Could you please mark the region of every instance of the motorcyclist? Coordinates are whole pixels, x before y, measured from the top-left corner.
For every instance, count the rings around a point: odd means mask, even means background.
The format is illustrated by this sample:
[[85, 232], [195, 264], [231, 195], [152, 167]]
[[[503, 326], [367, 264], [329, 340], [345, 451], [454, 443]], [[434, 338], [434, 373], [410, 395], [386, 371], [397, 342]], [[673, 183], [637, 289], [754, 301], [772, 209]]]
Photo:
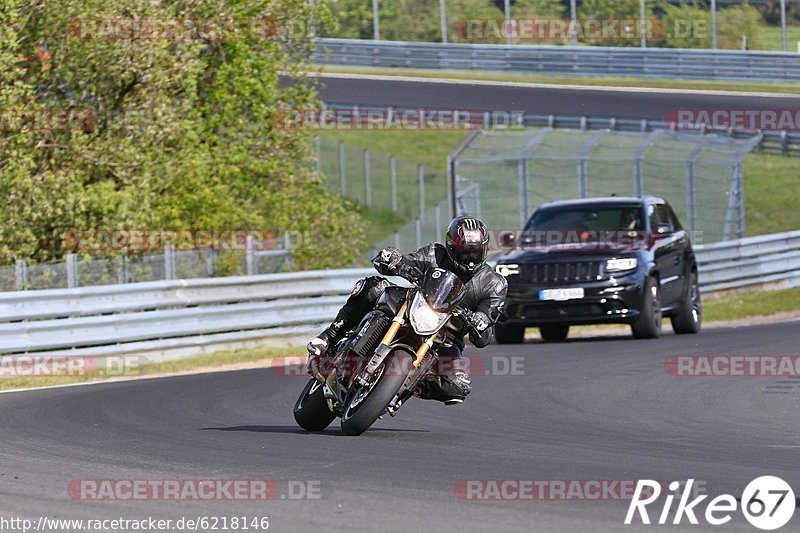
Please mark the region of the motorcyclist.
[[[467, 310], [466, 319], [453, 318], [446, 333], [444, 344], [438, 351], [439, 368], [421, 381], [414, 394], [421, 398], [441, 401], [448, 405], [460, 404], [471, 391], [470, 378], [462, 358], [465, 333], [469, 333], [470, 342], [479, 349], [487, 346], [491, 339], [493, 326], [499, 316], [506, 297], [507, 285], [505, 278], [499, 275], [485, 262], [488, 250], [489, 232], [484, 223], [475, 217], [461, 216], [451, 220], [446, 233], [445, 244], [431, 243], [410, 254], [402, 255], [396, 248], [388, 247], [380, 251], [372, 262], [379, 274], [409, 277], [416, 271], [423, 274], [430, 268], [444, 268], [456, 274], [465, 283], [465, 295], [460, 306]], [[315, 374], [321, 357], [362, 320], [372, 308], [384, 289], [392, 283], [381, 276], [372, 276], [358, 281], [333, 323], [308, 344], [309, 357], [308, 362], [309, 373]]]

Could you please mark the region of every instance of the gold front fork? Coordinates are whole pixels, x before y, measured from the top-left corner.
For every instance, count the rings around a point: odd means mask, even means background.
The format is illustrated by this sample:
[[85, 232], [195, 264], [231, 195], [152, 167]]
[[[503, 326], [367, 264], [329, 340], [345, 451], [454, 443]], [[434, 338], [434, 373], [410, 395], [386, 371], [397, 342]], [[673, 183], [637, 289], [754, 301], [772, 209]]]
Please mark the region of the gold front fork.
[[420, 365], [425, 356], [432, 346], [437, 334], [435, 333], [428, 338], [419, 348], [416, 353], [416, 359], [413, 364], [414, 368], [419, 368]]
[[407, 303], [404, 303], [401, 307], [397, 314], [394, 318], [390, 327], [383, 338], [380, 344], [388, 346], [392, 343], [396, 335], [400, 328], [404, 323], [404, 316], [407, 309]]

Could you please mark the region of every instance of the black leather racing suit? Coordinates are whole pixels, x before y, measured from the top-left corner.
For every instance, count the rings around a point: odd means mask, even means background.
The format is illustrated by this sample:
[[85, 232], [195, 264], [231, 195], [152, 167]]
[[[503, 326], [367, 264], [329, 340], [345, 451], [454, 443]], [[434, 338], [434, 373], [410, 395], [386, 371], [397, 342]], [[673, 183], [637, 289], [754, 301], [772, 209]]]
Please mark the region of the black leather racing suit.
[[[453, 318], [447, 326], [445, 344], [439, 351], [439, 367], [434, 369], [433, 376], [420, 384], [420, 396], [424, 399], [434, 399], [442, 401], [465, 398], [471, 391], [470, 380], [462, 356], [464, 337], [468, 332], [470, 342], [479, 349], [490, 343], [494, 323], [498, 317], [506, 299], [507, 281], [485, 263], [470, 276], [463, 275], [452, 265], [445, 247], [439, 243], [431, 243], [410, 254], [403, 255], [400, 263], [393, 269], [379, 261], [380, 253], [373, 260], [373, 264], [378, 272], [385, 275], [397, 275], [404, 271], [404, 265], [413, 267], [423, 274], [431, 268], [444, 268], [457, 274], [465, 284], [465, 295], [459, 306], [471, 311], [484, 313], [489, 319], [490, 326], [479, 333], [459, 318]], [[374, 276], [358, 280], [350, 297], [337, 316], [336, 320], [323, 334], [329, 339], [337, 337], [356, 326], [372, 307], [382, 292], [390, 283], [385, 278]]]

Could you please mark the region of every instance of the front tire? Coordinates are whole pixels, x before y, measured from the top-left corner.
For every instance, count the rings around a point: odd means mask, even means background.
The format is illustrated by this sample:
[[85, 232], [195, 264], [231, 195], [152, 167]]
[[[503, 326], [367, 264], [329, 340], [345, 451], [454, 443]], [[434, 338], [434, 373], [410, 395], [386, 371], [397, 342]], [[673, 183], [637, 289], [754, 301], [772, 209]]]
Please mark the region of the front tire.
[[697, 272], [692, 272], [689, 279], [686, 294], [680, 305], [676, 314], [671, 319], [673, 331], [677, 334], [696, 334], [701, 330], [702, 316], [701, 300]]
[[[364, 392], [367, 396], [354, 407], [353, 398], [349, 400], [342, 417], [341, 424], [342, 431], [347, 435], [356, 436], [361, 434], [369, 428], [386, 410], [389, 404], [404, 383], [412, 366], [413, 359], [411, 355], [403, 351], [398, 350], [389, 355], [382, 374], [370, 392]], [[354, 393], [359, 394], [361, 390]]]
[[540, 326], [540, 332], [542, 339], [546, 342], [562, 342], [566, 340], [568, 336], [570, 327], [569, 325], [561, 325], [558, 324], [554, 325]]
[[495, 327], [495, 337], [499, 345], [500, 344], [520, 344], [524, 342], [525, 330], [525, 326], [498, 326]]
[[325, 398], [322, 385], [315, 379], [312, 378], [305, 386], [294, 407], [294, 417], [299, 426], [309, 431], [322, 431], [334, 420], [335, 414], [330, 411]]
[[660, 293], [658, 280], [653, 277], [648, 277], [645, 283], [643, 293], [643, 300], [639, 317], [631, 326], [633, 337], [637, 339], [649, 339], [658, 338], [661, 332], [662, 318], [662, 313], [660, 301]]

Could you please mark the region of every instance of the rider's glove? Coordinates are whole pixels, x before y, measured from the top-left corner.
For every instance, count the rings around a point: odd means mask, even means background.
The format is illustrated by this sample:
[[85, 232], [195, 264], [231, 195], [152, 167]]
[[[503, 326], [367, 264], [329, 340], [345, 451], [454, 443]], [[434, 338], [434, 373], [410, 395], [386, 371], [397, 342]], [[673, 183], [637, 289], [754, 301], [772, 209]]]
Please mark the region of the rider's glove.
[[379, 263], [386, 266], [391, 270], [395, 270], [400, 263], [402, 259], [402, 255], [399, 250], [395, 248], [390, 246], [385, 248], [380, 251], [378, 258]]
[[316, 374], [319, 369], [319, 359], [323, 353], [328, 349], [328, 342], [324, 339], [317, 337], [310, 341], [307, 346], [308, 353], [308, 357], [306, 365], [308, 371], [312, 374]]
[[470, 324], [478, 333], [482, 333], [488, 328], [490, 324], [489, 317], [483, 312], [479, 311], [472, 313], [469, 319]]

